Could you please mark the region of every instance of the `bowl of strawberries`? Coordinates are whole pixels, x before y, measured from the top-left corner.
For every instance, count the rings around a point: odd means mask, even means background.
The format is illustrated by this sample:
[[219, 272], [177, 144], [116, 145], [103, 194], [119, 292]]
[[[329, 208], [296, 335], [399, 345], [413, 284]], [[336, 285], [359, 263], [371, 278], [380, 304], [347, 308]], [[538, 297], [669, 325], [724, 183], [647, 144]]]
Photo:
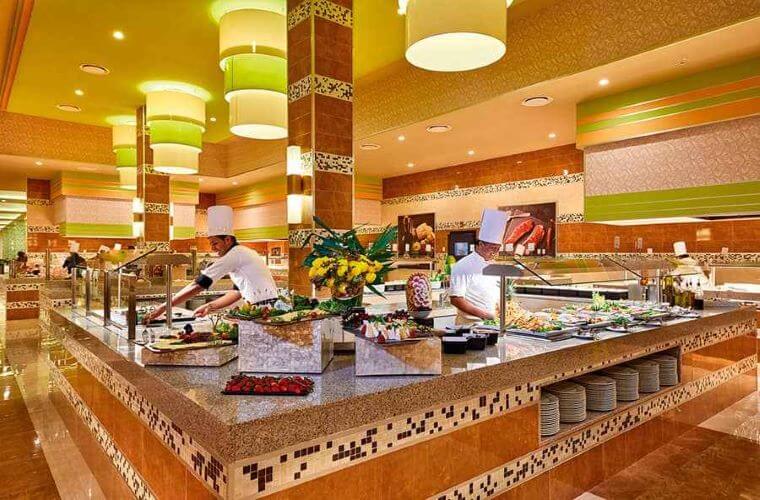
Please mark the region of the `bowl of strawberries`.
[[233, 376], [228, 380], [222, 393], [228, 395], [244, 395], [281, 396], [285, 395], [290, 396], [305, 396], [312, 392], [314, 386], [314, 382], [310, 377], [294, 376], [256, 376], [241, 374]]

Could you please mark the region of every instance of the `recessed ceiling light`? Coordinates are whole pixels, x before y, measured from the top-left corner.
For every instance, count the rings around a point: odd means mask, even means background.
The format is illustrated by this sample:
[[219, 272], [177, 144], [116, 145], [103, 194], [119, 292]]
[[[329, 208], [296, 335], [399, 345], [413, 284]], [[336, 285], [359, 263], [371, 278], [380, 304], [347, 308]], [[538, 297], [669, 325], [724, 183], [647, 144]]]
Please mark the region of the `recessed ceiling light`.
[[198, 178], [198, 182], [201, 183], [205, 180], [202, 178]]
[[374, 143], [365, 143], [360, 145], [360, 149], [365, 150], [377, 150], [381, 148], [382, 147], [378, 144]]
[[126, 37], [125, 36], [123, 32], [119, 30], [115, 30], [112, 34], [113, 38], [117, 40], [122, 40]]
[[37, 161], [35, 161], [35, 165], [40, 166], [44, 165], [43, 164], [43, 162], [39, 160]]
[[3, 199], [1, 200], [0, 201], [0, 202], [4, 203], [8, 201], [4, 199]]
[[407, 162], [407, 167], [411, 168], [415, 166], [415, 164], [411, 162], [409, 162], [408, 164]]
[[431, 125], [426, 128], [427, 132], [432, 133], [443, 133], [447, 132], [451, 130], [451, 126], [449, 125]]
[[568, 169], [563, 169], [563, 176], [568, 176], [569, 174], [569, 173]]
[[522, 160], [518, 160], [516, 163], [517, 165], [518, 163], [518, 165], [523, 163], [523, 162]]
[[546, 96], [535, 96], [524, 99], [521, 104], [528, 107], [538, 107], [545, 106], [549, 104], [553, 101], [553, 98]]
[[232, 181], [232, 185], [238, 185], [238, 182], [236, 181]]
[[398, 141], [402, 142], [406, 140], [406, 137], [403, 135], [399, 135], [397, 139], [398, 139]]
[[470, 156], [474, 156], [475, 155], [475, 151], [473, 150], [468, 150], [467, 154]]
[[687, 58], [683, 58], [678, 61], [679, 66], [680, 65], [684, 65], [688, 63], [688, 59]]
[[89, 74], [101, 76], [109, 74], [110, 71], [106, 68], [102, 66], [88, 63], [84, 63], [79, 66], [80, 70], [84, 72]]
[[608, 78], [603, 78], [598, 81], [599, 86], [603, 86], [601, 87], [607, 86], [610, 82]]
[[78, 106], [70, 104], [59, 104], [55, 106], [57, 107], [56, 108], [62, 111], [71, 112], [80, 112], [82, 109]]
[[208, 119], [212, 122], [216, 122], [217, 121], [216, 117], [213, 116]]
[[549, 139], [555, 139], [556, 137], [556, 133], [552, 132], [548, 134]]
[[84, 95], [84, 91], [80, 89], [75, 89], [74, 92], [77, 96], [82, 96]]

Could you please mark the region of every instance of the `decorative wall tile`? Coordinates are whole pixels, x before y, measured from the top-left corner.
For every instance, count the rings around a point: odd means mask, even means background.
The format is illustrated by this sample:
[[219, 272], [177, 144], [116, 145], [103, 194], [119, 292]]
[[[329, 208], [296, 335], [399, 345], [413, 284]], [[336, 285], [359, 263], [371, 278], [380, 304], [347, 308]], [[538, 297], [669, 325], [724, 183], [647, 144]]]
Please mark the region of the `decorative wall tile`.
[[352, 84], [328, 77], [319, 75], [314, 75], [314, 92], [326, 96], [344, 100], [349, 102], [353, 100], [353, 86]]
[[311, 75], [308, 75], [288, 86], [288, 98], [290, 104], [302, 98], [312, 94], [313, 88]]
[[758, 357], [754, 355], [741, 361], [701, 378], [674, 388], [618, 413], [613, 413], [610, 417], [595, 423], [558, 441], [552, 442], [539, 449], [434, 496], [438, 500], [451, 500], [482, 499], [497, 495], [529, 480], [561, 464], [582, 453], [670, 410], [706, 392], [755, 367]]
[[292, 9], [287, 13], [287, 29], [290, 30], [303, 21], [309, 18], [311, 11], [312, 0], [303, 0], [299, 5]]
[[59, 234], [59, 225], [45, 226], [38, 226], [30, 225], [26, 227], [28, 233], [42, 233]]
[[436, 221], [436, 225], [435, 230], [440, 231], [446, 231], [468, 229], [478, 229], [480, 226], [480, 220], [466, 220], [462, 221]]
[[353, 14], [351, 10], [343, 6], [337, 4], [329, 0], [312, 0], [314, 8], [314, 15], [341, 25], [351, 28], [353, 25]]
[[350, 175], [353, 175], [354, 169], [354, 159], [349, 156], [345, 156], [321, 152], [317, 151], [315, 154], [315, 170], [327, 172], [332, 172]]
[[169, 204], [161, 203], [152, 203], [146, 202], [144, 207], [145, 213], [162, 214], [169, 214], [170, 212], [169, 208]]
[[551, 186], [569, 184], [582, 183], [584, 178], [583, 173], [576, 173], [563, 176], [545, 177], [525, 180], [457, 189], [428, 193], [389, 198], [382, 201], [383, 205], [393, 205], [409, 203], [421, 203], [426, 201], [459, 198], [487, 193], [507, 192], [512, 190], [525, 189], [536, 187]]
[[143, 249], [146, 250], [155, 248], [160, 252], [167, 252], [171, 251], [170, 244], [168, 241], [145, 241]]
[[34, 199], [30, 198], [26, 200], [26, 204], [30, 206], [47, 206], [52, 205], [52, 202], [48, 199]]
[[584, 222], [584, 213], [568, 213], [566, 214], [559, 214], [557, 217], [557, 223], [577, 223]]
[[5, 290], [9, 292], [12, 291], [29, 291], [38, 290], [45, 284], [41, 283], [9, 283], [5, 285]]
[[[690, 252], [689, 255], [703, 265], [733, 264], [746, 263], [755, 263], [760, 262], [760, 253], [749, 252], [745, 253], [698, 253]], [[630, 260], [647, 259], [662, 260], [668, 258], [672, 258], [673, 253], [615, 253], [569, 253], [559, 253], [558, 256], [570, 259], [600, 259], [608, 256], [623, 261]]]
[[6, 302], [6, 307], [8, 310], [17, 309], [39, 309], [39, 301], [19, 301], [17, 302]]
[[152, 500], [157, 498], [150, 489], [146, 481], [142, 478], [133, 465], [118, 447], [111, 435], [86, 404], [79, 396], [57, 367], [51, 361], [49, 365], [50, 380], [53, 385], [58, 387], [90, 432], [95, 440], [101, 447], [136, 498], [142, 500]]

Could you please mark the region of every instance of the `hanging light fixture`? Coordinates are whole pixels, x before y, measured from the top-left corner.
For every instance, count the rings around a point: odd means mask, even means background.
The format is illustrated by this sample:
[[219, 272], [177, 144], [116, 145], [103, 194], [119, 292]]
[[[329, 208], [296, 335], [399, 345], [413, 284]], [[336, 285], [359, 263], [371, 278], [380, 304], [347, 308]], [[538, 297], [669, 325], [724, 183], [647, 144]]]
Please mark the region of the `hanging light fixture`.
[[406, 14], [406, 59], [413, 65], [426, 70], [444, 72], [467, 71], [487, 66], [499, 60], [506, 53], [507, 9], [513, 0], [399, 0], [399, 14]]
[[136, 129], [135, 125], [119, 124], [112, 127], [112, 143], [113, 151], [116, 156], [116, 166], [119, 176], [121, 189], [136, 190], [137, 186], [136, 138]]
[[265, 2], [250, 2], [237, 5], [229, 10], [222, 10], [220, 21], [220, 67], [224, 71], [225, 87], [225, 98], [229, 103], [229, 120], [230, 130], [234, 135], [266, 140], [287, 138], [287, 63], [286, 58], [287, 36], [285, 10], [285, 1], [276, 0]]
[[146, 118], [150, 133], [150, 146], [153, 151], [153, 166], [156, 171], [168, 174], [198, 174], [198, 156], [202, 150], [202, 136], [205, 130], [205, 100], [196, 93], [188, 91], [183, 88], [165, 85], [146, 92]]

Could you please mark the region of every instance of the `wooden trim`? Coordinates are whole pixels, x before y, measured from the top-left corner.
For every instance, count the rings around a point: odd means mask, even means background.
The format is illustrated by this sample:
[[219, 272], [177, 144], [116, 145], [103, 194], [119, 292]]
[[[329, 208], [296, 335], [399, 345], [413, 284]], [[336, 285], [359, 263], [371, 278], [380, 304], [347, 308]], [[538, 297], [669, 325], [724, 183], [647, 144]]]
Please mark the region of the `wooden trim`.
[[31, 17], [34, 4], [34, 0], [17, 0], [16, 14], [14, 20], [14, 24], [11, 29], [11, 40], [9, 53], [3, 73], [2, 81], [0, 86], [1, 90], [0, 97], [0, 111], [5, 111], [10, 100], [10, 96], [21, 55]]

